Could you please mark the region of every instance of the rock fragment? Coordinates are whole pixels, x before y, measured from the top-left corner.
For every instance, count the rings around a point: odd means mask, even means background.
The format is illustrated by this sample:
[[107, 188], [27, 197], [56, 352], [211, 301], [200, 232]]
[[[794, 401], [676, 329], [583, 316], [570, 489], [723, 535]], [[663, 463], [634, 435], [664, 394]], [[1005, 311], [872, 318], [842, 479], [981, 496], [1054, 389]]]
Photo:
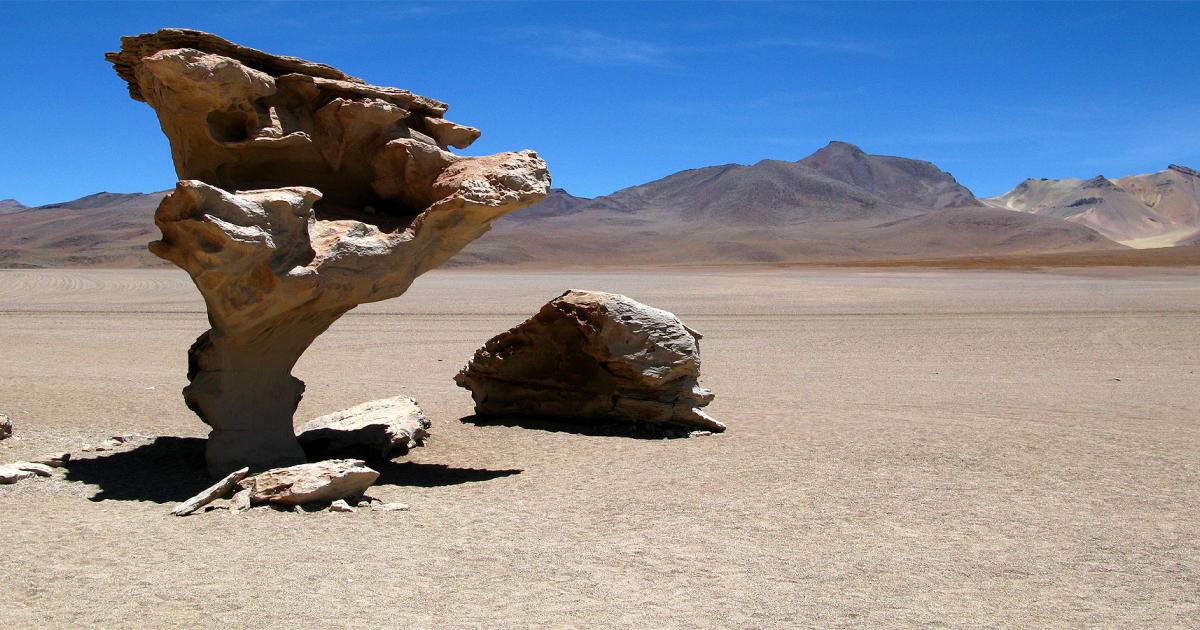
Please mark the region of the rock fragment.
[[329, 509], [333, 512], [339, 512], [350, 513], [355, 512], [355, 508], [350, 506], [344, 499], [339, 499], [332, 502]]
[[297, 436], [309, 459], [341, 458], [371, 459], [389, 459], [407, 454], [410, 449], [422, 445], [429, 434], [430, 422], [414, 399], [404, 396], [371, 401], [340, 411], [319, 417], [303, 425], [297, 432]]
[[13, 432], [11, 420], [7, 415], [0, 413], [0, 441], [11, 436]]
[[186, 516], [216, 500], [222, 498], [234, 489], [237, 485], [249, 472], [249, 468], [243, 468], [229, 474], [215, 484], [172, 509], [171, 514], [177, 516]]
[[685, 326], [674, 314], [639, 303], [623, 295], [590, 291], [570, 290], [545, 305], [533, 318], [489, 340], [454, 379], [458, 385], [472, 391], [477, 415], [487, 417], [527, 417], [581, 422], [594, 425], [617, 421], [660, 426], [664, 434], [675, 435], [674, 428], [720, 432], [726, 426], [700, 410], [715, 396], [699, 386], [699, 334]]
[[36, 476], [49, 477], [53, 474], [53, 468], [39, 463], [29, 462], [16, 462], [9, 464], [0, 466], [0, 484], [12, 484], [22, 480], [32, 478]]
[[374, 503], [369, 506], [372, 511], [386, 512], [399, 511], [407, 511], [411, 508], [408, 504], [398, 503]]
[[267, 503], [296, 506], [310, 503], [331, 501], [361, 495], [379, 476], [378, 472], [366, 466], [362, 460], [344, 459], [325, 461], [269, 470], [246, 478], [239, 482], [239, 486], [250, 491], [251, 504]]

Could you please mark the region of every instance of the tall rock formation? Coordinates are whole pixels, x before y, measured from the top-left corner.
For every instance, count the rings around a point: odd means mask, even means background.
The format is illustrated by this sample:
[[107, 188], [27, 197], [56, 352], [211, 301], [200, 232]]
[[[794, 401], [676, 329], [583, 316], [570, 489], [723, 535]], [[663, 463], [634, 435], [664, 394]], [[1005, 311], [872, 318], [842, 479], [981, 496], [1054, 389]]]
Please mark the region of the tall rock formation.
[[532, 151], [463, 158], [447, 150], [467, 147], [480, 131], [444, 120], [447, 104], [399, 89], [371, 85], [329, 66], [254, 50], [197, 30], [168, 29], [123, 39], [120, 51], [106, 55], [134, 98], [152, 106], [169, 141], [179, 181], [154, 214], [163, 238], [150, 244], [151, 252], [187, 270], [206, 300], [211, 327], [191, 347], [185, 401], [212, 429], [207, 449], [209, 471], [216, 476], [246, 466], [259, 469], [305, 462], [291, 422], [305, 385], [289, 373], [304, 350], [339, 317], [359, 304], [392, 298], [405, 292], [416, 276], [439, 265], [487, 230], [494, 219], [542, 199], [550, 187], [546, 164]]

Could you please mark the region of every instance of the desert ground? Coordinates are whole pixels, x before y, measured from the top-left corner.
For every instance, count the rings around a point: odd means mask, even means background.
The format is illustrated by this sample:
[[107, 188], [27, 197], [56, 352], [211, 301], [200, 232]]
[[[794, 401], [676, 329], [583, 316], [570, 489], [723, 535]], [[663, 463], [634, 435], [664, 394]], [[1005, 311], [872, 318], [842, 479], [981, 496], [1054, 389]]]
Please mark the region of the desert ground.
[[[372, 495], [410, 504], [410, 512], [200, 514], [180, 519], [166, 513], [207, 484], [201, 457], [205, 427], [182, 403], [187, 347], [206, 326], [203, 304], [187, 277], [177, 270], [42, 270], [0, 271], [0, 410], [12, 416], [17, 437], [0, 442], [0, 462], [97, 443], [113, 435], [141, 435], [113, 452], [83, 453], [59, 476], [0, 487], [0, 627], [568, 627], [1195, 627], [1200, 611], [1200, 277], [1195, 268], [1115, 270], [771, 269], [748, 268], [649, 272], [433, 272], [398, 299], [358, 308], [318, 339], [295, 369], [308, 386], [297, 422], [373, 398], [412, 394], [435, 422], [431, 441], [386, 469]], [[567, 287], [615, 291], [674, 312], [703, 334], [703, 383], [718, 394], [709, 411], [730, 426], [723, 436], [654, 440], [459, 422], [472, 411], [470, 396], [450, 379], [485, 339], [521, 321]]]

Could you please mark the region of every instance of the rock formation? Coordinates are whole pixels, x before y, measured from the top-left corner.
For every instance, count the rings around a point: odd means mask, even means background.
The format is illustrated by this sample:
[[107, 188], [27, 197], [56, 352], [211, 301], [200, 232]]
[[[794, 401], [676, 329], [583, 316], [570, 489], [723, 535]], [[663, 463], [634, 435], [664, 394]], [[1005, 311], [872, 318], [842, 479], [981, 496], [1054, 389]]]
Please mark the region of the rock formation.
[[472, 391], [477, 416], [514, 418], [529, 417], [591, 422], [623, 421], [723, 432], [725, 426], [699, 409], [712, 401], [714, 394], [698, 385], [700, 362], [698, 341], [701, 337], [671, 313], [645, 305], [619, 294], [572, 290], [547, 303], [533, 318], [489, 340], [455, 378], [457, 384]]
[[312, 459], [340, 458], [377, 459], [388, 459], [406, 454], [410, 449], [421, 445], [428, 436], [430, 421], [413, 399], [405, 396], [371, 401], [311, 420], [297, 430], [297, 436], [308, 457]]
[[163, 238], [150, 244], [152, 252], [188, 271], [206, 300], [211, 327], [191, 347], [185, 401], [212, 429], [207, 449], [209, 472], [219, 476], [245, 466], [258, 470], [305, 461], [291, 421], [305, 386], [289, 372], [305, 349], [339, 317], [357, 305], [402, 295], [417, 275], [438, 266], [484, 232], [496, 218], [543, 198], [550, 185], [545, 163], [532, 151], [463, 158], [447, 151], [449, 146], [464, 148], [480, 135], [477, 130], [444, 120], [446, 104], [399, 89], [370, 85], [329, 66], [245, 48], [207, 33], [166, 28], [155, 33], [122, 38], [121, 51], [106, 55], [134, 98], [153, 106], [169, 142], [179, 182], [154, 215]]
[[378, 472], [365, 466], [363, 460], [331, 460], [270, 470], [241, 480], [238, 484], [242, 489], [249, 491], [250, 502], [255, 505], [266, 503], [291, 506], [336, 500], [363, 494], [379, 476]]

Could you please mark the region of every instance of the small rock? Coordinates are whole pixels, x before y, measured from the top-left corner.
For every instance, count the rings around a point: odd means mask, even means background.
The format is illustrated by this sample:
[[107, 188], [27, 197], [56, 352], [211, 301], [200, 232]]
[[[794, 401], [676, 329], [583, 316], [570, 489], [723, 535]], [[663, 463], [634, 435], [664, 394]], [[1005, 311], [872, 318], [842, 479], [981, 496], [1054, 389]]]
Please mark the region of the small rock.
[[0, 414], [0, 440], [6, 439], [12, 435], [12, 426], [10, 418], [4, 414]]
[[242, 489], [233, 496], [230, 501], [230, 508], [233, 513], [242, 513], [251, 509], [251, 495], [250, 491], [246, 489]]
[[371, 510], [374, 511], [386, 512], [393, 511], [407, 511], [411, 508], [409, 505], [401, 503], [379, 503], [371, 505]]
[[292, 512], [300, 514], [308, 514], [307, 510], [301, 504], [297, 504], [292, 507]]
[[239, 486], [249, 490], [252, 504], [269, 503], [292, 505], [329, 501], [360, 495], [378, 479], [379, 473], [367, 467], [362, 460], [345, 459], [325, 461], [269, 470], [241, 480]]
[[351, 507], [344, 499], [340, 499], [332, 502], [329, 509], [333, 512], [354, 512], [355, 508]]
[[22, 470], [32, 472], [41, 477], [50, 477], [53, 473], [53, 469], [47, 465], [31, 462], [17, 462], [19, 463], [12, 464], [12, 466]]
[[22, 480], [28, 479], [36, 476], [36, 472], [21, 469], [11, 465], [0, 466], [0, 484], [12, 484]]
[[381, 503], [383, 502], [379, 499], [365, 495], [354, 499], [352, 501], [356, 507], [368, 507], [372, 505], [372, 504]]
[[695, 431], [691, 431], [688, 435], [689, 438], [698, 437], [709, 436], [713, 435], [713, 431], [701, 430], [697, 430]]

